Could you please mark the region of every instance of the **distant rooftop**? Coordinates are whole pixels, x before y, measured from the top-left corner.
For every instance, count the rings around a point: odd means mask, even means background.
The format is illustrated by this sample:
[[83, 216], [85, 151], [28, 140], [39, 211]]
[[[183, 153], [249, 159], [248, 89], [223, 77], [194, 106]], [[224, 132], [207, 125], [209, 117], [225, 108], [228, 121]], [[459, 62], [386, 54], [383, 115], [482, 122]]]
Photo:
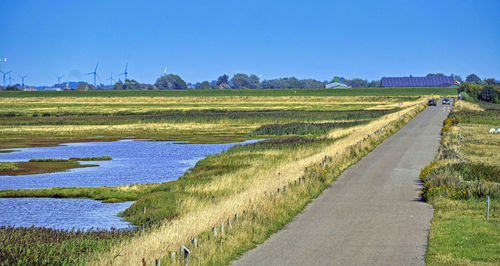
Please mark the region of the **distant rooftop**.
[[381, 87], [449, 87], [454, 85], [454, 79], [450, 76], [441, 76], [419, 77], [415, 77], [409, 76], [411, 77], [383, 77], [381, 80]]

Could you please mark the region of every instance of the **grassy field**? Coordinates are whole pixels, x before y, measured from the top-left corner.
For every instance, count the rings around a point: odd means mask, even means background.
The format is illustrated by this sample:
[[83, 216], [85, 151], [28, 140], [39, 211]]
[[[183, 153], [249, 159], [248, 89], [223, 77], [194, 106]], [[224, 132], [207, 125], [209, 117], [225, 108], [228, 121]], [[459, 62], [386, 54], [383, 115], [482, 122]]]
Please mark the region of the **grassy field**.
[[[489, 128], [500, 126], [500, 105], [486, 104], [474, 104], [463, 101], [458, 101], [445, 123], [442, 131], [443, 137], [440, 149], [436, 160], [422, 171], [421, 177], [425, 183], [422, 193], [423, 197], [434, 206], [435, 212], [430, 233], [426, 262], [430, 265], [500, 265], [500, 226], [500, 218], [498, 214], [500, 201], [500, 151], [500, 135], [488, 134]], [[491, 204], [489, 221], [486, 220], [486, 196], [490, 196]]]
[[[0, 121], [0, 148], [53, 145], [68, 141], [83, 140], [88, 141], [117, 139], [125, 137], [189, 140], [204, 142], [232, 141], [253, 138], [270, 138], [265, 141], [245, 146], [236, 146], [220, 154], [203, 159], [176, 181], [159, 184], [90, 188], [65, 188], [0, 191], [1, 197], [85, 197], [113, 202], [125, 200], [137, 201], [121, 215], [135, 224], [146, 226], [137, 235], [106, 250], [96, 248], [86, 262], [93, 264], [140, 264], [143, 257], [149, 263], [158, 258], [163, 258], [162, 264], [170, 263], [169, 253], [190, 242], [191, 237], [199, 236], [201, 242], [192, 259], [194, 264], [225, 264], [281, 227], [315, 197], [337, 176], [347, 167], [358, 160], [422, 109], [426, 98], [411, 96], [396, 97], [380, 96], [322, 96], [231, 96], [197, 97], [188, 97], [176, 95], [147, 97], [134, 95], [123, 97], [118, 93], [138, 93], [142, 95], [147, 92], [116, 92], [109, 97], [72, 97], [20, 98], [10, 97], [0, 98], [2, 106]], [[236, 214], [241, 217], [233, 225], [242, 229], [229, 235], [229, 226], [221, 238], [210, 237], [211, 228], [230, 218]], [[404, 103], [400, 113], [404, 118], [398, 117], [397, 104], [400, 100]], [[387, 89], [385, 93], [390, 95], [399, 90]], [[438, 94], [438, 89], [425, 92]], [[60, 245], [56, 244], [51, 248], [58, 249]], [[277, 188], [281, 190], [279, 198]]]
[[60, 97], [201, 97], [224, 96], [269, 96], [273, 97], [280, 96], [412, 96], [431, 95], [431, 94], [444, 96], [457, 94], [457, 88], [427, 88], [417, 87], [415, 88], [364, 88], [342, 89], [248, 89], [230, 90], [232, 89], [208, 90], [174, 90], [152, 91], [117, 91], [107, 90], [85, 91], [64, 91], [26, 92], [14, 92], [8, 91], [0, 92], [0, 97]]

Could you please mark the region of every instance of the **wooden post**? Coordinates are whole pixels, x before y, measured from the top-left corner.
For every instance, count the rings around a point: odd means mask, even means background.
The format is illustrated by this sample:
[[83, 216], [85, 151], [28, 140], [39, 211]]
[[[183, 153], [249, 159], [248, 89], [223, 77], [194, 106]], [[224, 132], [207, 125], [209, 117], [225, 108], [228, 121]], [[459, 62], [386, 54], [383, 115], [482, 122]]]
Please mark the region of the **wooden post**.
[[146, 207], [144, 207], [143, 210], [143, 214], [147, 213], [146, 212]]
[[488, 195], [487, 198], [487, 215], [486, 216], [488, 222], [489, 219], [489, 213], [490, 203], [490, 199]]
[[198, 242], [196, 237], [195, 237], [192, 239], [192, 243], [195, 248], [199, 247], [198, 246]]
[[221, 222], [221, 228], [220, 232], [221, 230], [221, 235], [225, 234], [224, 233], [224, 222]]
[[215, 204], [215, 197], [213, 195], [211, 199], [212, 200], [212, 204]]
[[232, 223], [231, 218], [228, 218], [227, 222], [230, 229], [231, 227], [232, 229]]
[[217, 227], [213, 227], [213, 231], [214, 237], [217, 237]]
[[284, 192], [287, 192], [287, 186], [285, 185], [283, 189]]
[[238, 221], [238, 214], [235, 214], [234, 216], [234, 220], [237, 221]]
[[156, 266], [161, 266], [161, 260], [160, 259], [157, 259], [155, 260]]

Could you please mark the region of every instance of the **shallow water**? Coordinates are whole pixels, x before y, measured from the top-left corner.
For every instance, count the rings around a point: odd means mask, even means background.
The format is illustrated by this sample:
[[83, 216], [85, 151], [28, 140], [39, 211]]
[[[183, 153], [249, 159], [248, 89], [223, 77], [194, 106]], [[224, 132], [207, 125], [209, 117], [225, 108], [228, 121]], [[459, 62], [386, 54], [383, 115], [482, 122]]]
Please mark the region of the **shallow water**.
[[[0, 161], [28, 161], [35, 158], [52, 158], [67, 159], [71, 157], [87, 157], [110, 156], [114, 159], [107, 161], [95, 161], [81, 162], [81, 164], [98, 164], [98, 167], [77, 168], [62, 172], [16, 176], [0, 176], [0, 189], [25, 189], [32, 188], [112, 186], [141, 183], [157, 183], [174, 180], [180, 176], [189, 168], [193, 167], [198, 160], [202, 159], [208, 155], [217, 154], [239, 143], [207, 144], [180, 144], [176, 142], [162, 141], [132, 140], [119, 140], [121, 141], [107, 142], [71, 143], [62, 146], [50, 147], [23, 148], [11, 153], [0, 153]], [[252, 140], [243, 143], [256, 142]]]
[[[252, 140], [241, 143], [209, 144], [181, 144], [177, 142], [137, 140], [122, 140], [111, 142], [70, 143], [63, 146], [49, 147], [23, 148], [11, 153], [0, 153], [0, 161], [28, 161], [34, 158], [57, 158], [111, 156], [112, 161], [100, 161], [80, 162], [84, 164], [99, 164], [95, 167], [71, 169], [64, 172], [16, 176], [0, 176], [0, 189], [25, 189], [30, 188], [111, 186], [141, 183], [155, 183], [175, 180], [187, 170], [195, 165], [198, 160], [202, 159], [208, 155], [217, 154], [237, 144], [256, 142], [258, 140]], [[88, 229], [92, 228], [107, 229], [114, 228], [121, 229], [131, 227], [131, 224], [116, 215], [127, 208], [134, 202], [116, 203], [108, 203], [87, 199], [24, 198], [0, 198], [0, 225], [21, 226], [29, 226], [33, 225], [58, 229]]]
[[86, 230], [91, 228], [106, 229], [116, 228], [117, 229], [124, 229], [133, 227], [130, 223], [117, 216], [118, 213], [128, 208], [134, 202], [113, 203], [108, 204], [89, 199], [65, 199], [43, 198], [0, 198], [0, 225], [23, 227], [37, 226], [46, 227], [57, 229], [82, 229]]

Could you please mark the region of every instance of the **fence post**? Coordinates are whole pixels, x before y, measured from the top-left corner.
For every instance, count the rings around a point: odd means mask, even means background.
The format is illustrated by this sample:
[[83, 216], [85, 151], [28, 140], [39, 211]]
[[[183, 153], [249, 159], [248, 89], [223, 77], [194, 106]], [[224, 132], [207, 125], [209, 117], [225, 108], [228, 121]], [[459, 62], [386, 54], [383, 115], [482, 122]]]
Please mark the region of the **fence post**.
[[221, 230], [221, 235], [225, 234], [224, 233], [224, 222], [221, 222], [221, 228], [220, 232]]
[[155, 262], [156, 266], [161, 266], [161, 260], [160, 259], [156, 259]]
[[487, 196], [487, 215], [486, 216], [488, 222], [489, 219], [489, 214], [490, 202], [490, 198], [491, 197]]
[[213, 231], [214, 237], [217, 237], [217, 227], [213, 227]]
[[196, 249], [198, 246], [197, 238], [195, 236], [192, 240], [193, 245]]

